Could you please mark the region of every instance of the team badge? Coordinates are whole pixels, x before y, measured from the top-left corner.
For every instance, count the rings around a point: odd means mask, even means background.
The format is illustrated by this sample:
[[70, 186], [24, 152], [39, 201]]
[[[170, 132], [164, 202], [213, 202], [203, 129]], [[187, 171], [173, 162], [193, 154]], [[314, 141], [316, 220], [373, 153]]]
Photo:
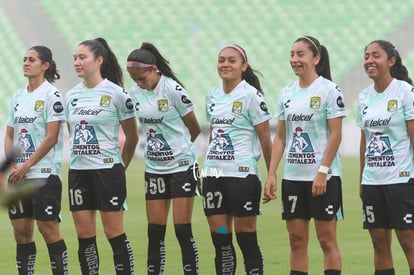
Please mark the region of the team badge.
[[320, 109], [321, 107], [321, 97], [314, 96], [316, 97], [311, 97], [310, 102], [310, 108], [313, 109]]
[[161, 112], [167, 112], [169, 108], [168, 100], [166, 99], [162, 99], [158, 100], [158, 110]]
[[235, 114], [240, 114], [242, 113], [243, 103], [239, 101], [235, 101], [234, 103], [233, 101], [232, 109], [232, 113]]
[[110, 107], [111, 101], [111, 97], [109, 96], [102, 96], [100, 100], [100, 106], [105, 107]]
[[34, 111], [37, 112], [43, 112], [44, 110], [44, 106], [45, 102], [42, 100], [38, 100], [35, 102]]
[[398, 101], [394, 99], [393, 100], [389, 100], [387, 104], [387, 111], [390, 112], [396, 112], [398, 109]]

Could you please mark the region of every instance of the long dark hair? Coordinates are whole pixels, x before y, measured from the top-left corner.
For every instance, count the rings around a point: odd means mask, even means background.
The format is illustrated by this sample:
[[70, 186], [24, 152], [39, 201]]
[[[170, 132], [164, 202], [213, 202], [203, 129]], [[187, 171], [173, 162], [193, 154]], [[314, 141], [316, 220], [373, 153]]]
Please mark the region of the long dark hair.
[[[183, 87], [184, 86], [178, 79], [174, 71], [170, 68], [168, 60], [162, 56], [158, 49], [152, 44], [148, 42], [143, 42], [139, 48], [132, 51], [127, 57], [127, 61], [133, 61], [157, 66], [159, 72], [164, 75], [173, 79]], [[153, 67], [148, 67], [144, 70], [151, 70]]]
[[387, 59], [389, 60], [395, 56], [396, 60], [394, 64], [390, 69], [390, 73], [392, 77], [401, 80], [405, 81], [412, 85], [412, 80], [409, 76], [409, 74], [407, 68], [402, 64], [402, 60], [398, 52], [392, 43], [389, 42], [384, 40], [375, 40], [371, 42], [365, 47], [365, 52], [369, 45], [376, 43], [377, 44], [385, 51], [387, 55]]
[[45, 71], [44, 76], [44, 77], [47, 81], [51, 83], [55, 82], [55, 80], [60, 79], [60, 74], [58, 73], [55, 61], [53, 59], [52, 53], [50, 49], [44, 46], [34, 46], [28, 49], [29, 50], [33, 50], [37, 52], [42, 63], [49, 63], [49, 68]]
[[247, 63], [247, 65], [248, 65], [246, 69], [242, 74], [242, 79], [243, 79], [248, 83], [254, 87], [262, 94], [264, 94], [264, 93], [261, 87], [260, 81], [256, 74], [262, 75], [261, 73], [253, 69], [248, 62], [247, 57], [246, 51], [240, 46], [236, 44], [232, 44], [223, 48], [220, 52], [227, 48], [231, 48], [236, 50], [240, 55], [242, 57], [243, 63]]
[[295, 41], [295, 43], [300, 41], [305, 43], [309, 46], [308, 47], [312, 52], [314, 57], [315, 57], [320, 54], [320, 59], [319, 63], [315, 67], [317, 74], [329, 80], [332, 80], [330, 68], [329, 56], [327, 48], [323, 45], [321, 45], [319, 41], [315, 38], [311, 36], [304, 36], [299, 38]]
[[103, 62], [100, 68], [100, 71], [103, 78], [106, 78], [122, 87], [123, 87], [123, 77], [122, 70], [115, 55], [112, 51], [105, 39], [99, 37], [92, 40], [86, 40], [78, 44], [88, 46], [95, 58], [102, 56], [103, 58]]

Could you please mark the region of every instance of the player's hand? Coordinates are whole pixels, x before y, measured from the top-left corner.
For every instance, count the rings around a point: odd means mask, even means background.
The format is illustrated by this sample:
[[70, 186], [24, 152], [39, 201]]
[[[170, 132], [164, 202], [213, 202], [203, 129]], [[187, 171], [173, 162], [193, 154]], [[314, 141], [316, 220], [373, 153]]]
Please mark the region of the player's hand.
[[26, 165], [24, 164], [18, 167], [12, 167], [9, 174], [9, 181], [14, 184], [22, 181], [25, 179], [27, 171], [29, 170], [29, 167]]
[[312, 185], [312, 196], [320, 196], [325, 194], [326, 193], [327, 183], [327, 175], [323, 173], [318, 172], [317, 175], [316, 175]]
[[267, 203], [271, 201], [271, 200], [275, 200], [277, 197], [277, 179], [276, 175], [274, 176], [269, 176], [267, 180], [264, 189], [264, 196], [262, 200], [263, 203]]

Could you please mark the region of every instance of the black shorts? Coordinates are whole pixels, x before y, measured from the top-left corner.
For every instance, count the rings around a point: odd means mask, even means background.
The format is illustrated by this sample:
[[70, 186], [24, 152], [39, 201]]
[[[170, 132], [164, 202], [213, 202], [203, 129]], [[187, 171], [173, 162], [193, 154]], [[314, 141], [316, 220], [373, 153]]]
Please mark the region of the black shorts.
[[414, 229], [414, 179], [410, 179], [408, 183], [384, 185], [362, 185], [363, 220], [363, 228], [366, 229], [378, 228], [399, 229]]
[[45, 185], [36, 190], [28, 196], [16, 202], [13, 206], [9, 207], [9, 218], [13, 220], [23, 218], [32, 218], [36, 220], [43, 221], [52, 221], [57, 219], [59, 221], [61, 220], [60, 216], [61, 212], [61, 205], [62, 183], [60, 178], [56, 175], [51, 175], [47, 178], [41, 179], [29, 179], [32, 180], [43, 180], [47, 181]]
[[282, 182], [282, 220], [299, 219], [303, 219], [308, 220], [312, 218], [319, 220], [331, 220], [335, 218], [338, 220], [343, 220], [342, 195], [341, 178], [337, 176], [332, 176], [327, 183], [327, 190], [325, 194], [321, 196], [312, 197], [312, 181], [294, 181], [283, 179]]
[[258, 215], [260, 205], [261, 187], [261, 183], [257, 175], [249, 175], [245, 178], [229, 177], [207, 177], [203, 178], [202, 191], [203, 197], [203, 207], [206, 216], [224, 214], [231, 215], [237, 217], [245, 217]]
[[126, 182], [125, 170], [123, 165], [118, 163], [111, 168], [106, 169], [86, 170], [80, 170], [70, 169], [68, 179], [69, 197], [70, 211], [88, 210], [117, 211], [126, 208]]
[[145, 173], [145, 200], [151, 200], [168, 199], [177, 198], [194, 197], [195, 194], [198, 193], [200, 179], [197, 177], [198, 173], [198, 165], [195, 164], [194, 166], [190, 166], [187, 171], [174, 173], [170, 174], [165, 174]]

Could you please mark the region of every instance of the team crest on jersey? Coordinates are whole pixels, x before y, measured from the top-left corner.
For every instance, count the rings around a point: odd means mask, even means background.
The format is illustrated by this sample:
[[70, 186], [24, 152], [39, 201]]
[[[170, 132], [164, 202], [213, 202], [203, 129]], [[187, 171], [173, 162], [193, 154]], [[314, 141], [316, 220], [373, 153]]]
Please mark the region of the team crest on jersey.
[[36, 112], [43, 112], [44, 110], [45, 101], [41, 100], [37, 100], [35, 103], [34, 110]]
[[316, 163], [315, 158], [314, 147], [313, 149], [312, 143], [309, 137], [308, 133], [304, 132], [301, 127], [296, 127], [292, 142], [289, 151], [288, 155], [287, 160], [289, 164], [312, 164]]
[[93, 126], [89, 124], [86, 120], [82, 120], [75, 126], [75, 130], [73, 136], [73, 144], [72, 153], [75, 155], [92, 155], [101, 154], [100, 149], [97, 137]]
[[370, 138], [368, 143], [367, 154], [367, 167], [386, 167], [395, 166], [394, 157], [389, 137], [380, 132], [375, 132]]
[[149, 160], [156, 161], [165, 161], [174, 160], [173, 152], [171, 148], [166, 140], [162, 134], [163, 133], [157, 133], [155, 129], [150, 128], [147, 134], [147, 157]]
[[35, 147], [30, 133], [28, 133], [27, 129], [23, 128], [18, 135], [18, 145], [21, 149], [22, 153], [15, 161], [17, 163], [23, 163], [32, 156], [35, 151]]
[[161, 112], [167, 112], [169, 108], [169, 104], [167, 99], [162, 99], [158, 100], [158, 110]]
[[243, 107], [243, 103], [240, 101], [234, 101], [232, 107], [232, 113], [235, 114], [241, 114], [242, 112]]
[[310, 108], [313, 109], [320, 109], [321, 107], [321, 97], [315, 96], [316, 97], [311, 97], [310, 102]]
[[218, 129], [214, 135], [214, 136], [210, 144], [210, 148], [207, 157], [208, 160], [234, 160], [234, 149], [230, 136], [222, 129]]
[[102, 96], [100, 100], [100, 106], [105, 107], [110, 107], [112, 98], [109, 96]]
[[390, 112], [397, 112], [398, 108], [398, 101], [394, 99], [387, 101], [387, 111]]

